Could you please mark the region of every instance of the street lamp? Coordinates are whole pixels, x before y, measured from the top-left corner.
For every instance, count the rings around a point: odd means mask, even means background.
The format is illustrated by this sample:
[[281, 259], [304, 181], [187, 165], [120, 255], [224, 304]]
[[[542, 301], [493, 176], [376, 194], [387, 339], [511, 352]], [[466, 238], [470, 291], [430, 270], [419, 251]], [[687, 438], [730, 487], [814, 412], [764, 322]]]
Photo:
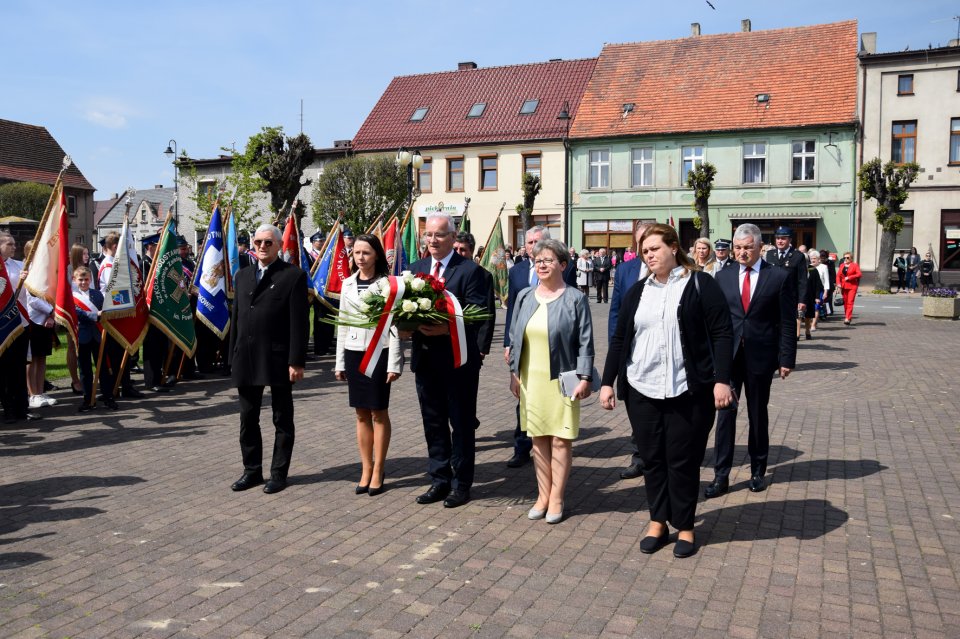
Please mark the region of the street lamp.
[[569, 102], [565, 101], [561, 110], [556, 119], [565, 123], [565, 132], [563, 141], [564, 149], [564, 218], [565, 240], [569, 246], [572, 239], [572, 232], [570, 218], [569, 203], [570, 197], [569, 190], [569, 156], [570, 152], [569, 137], [570, 123], [571, 119]]
[[169, 142], [164, 154], [172, 158], [175, 174], [175, 180], [174, 184], [175, 188], [175, 206], [174, 215], [177, 235], [181, 233], [179, 226], [179, 187], [177, 156], [177, 144], [175, 140], [171, 139]]
[[412, 203], [415, 191], [414, 178], [413, 172], [415, 169], [419, 170], [423, 165], [423, 158], [418, 150], [413, 150], [413, 153], [402, 147], [398, 151], [396, 157], [396, 163], [402, 168], [406, 169], [408, 197], [408, 208]]

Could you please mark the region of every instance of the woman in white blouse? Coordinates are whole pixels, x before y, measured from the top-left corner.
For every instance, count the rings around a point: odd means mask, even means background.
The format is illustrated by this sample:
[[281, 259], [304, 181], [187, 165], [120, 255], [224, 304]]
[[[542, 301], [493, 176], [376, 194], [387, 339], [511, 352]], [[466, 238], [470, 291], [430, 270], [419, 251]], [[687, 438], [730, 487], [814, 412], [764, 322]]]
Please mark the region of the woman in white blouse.
[[576, 260], [577, 277], [576, 275], [577, 285], [583, 293], [589, 297], [590, 289], [592, 285], [592, 279], [593, 263], [588, 250], [581, 250], [579, 259]]
[[[382, 353], [371, 377], [367, 377], [360, 369], [362, 359], [373, 338], [374, 330], [340, 325], [337, 334], [335, 376], [338, 381], [348, 381], [349, 406], [355, 408], [358, 446], [362, 465], [361, 478], [355, 489], [356, 494], [378, 495], [384, 490], [384, 464], [391, 437], [391, 425], [388, 410], [391, 383], [400, 377], [403, 365], [403, 357], [399, 337], [395, 327], [390, 328], [389, 347]], [[374, 235], [365, 234], [356, 237], [352, 251], [355, 272], [343, 282], [340, 303], [340, 313], [349, 319], [361, 317], [361, 294], [373, 283], [387, 276], [389, 268], [385, 252], [379, 239]]]
[[[812, 249], [808, 253], [810, 261], [810, 270], [816, 270], [822, 285], [822, 290], [819, 301], [820, 308], [823, 309], [826, 301], [826, 297], [830, 289], [830, 284], [829, 271], [827, 265], [822, 263], [819, 251]], [[812, 317], [806, 319], [806, 330], [808, 335], [812, 331], [816, 331], [819, 317], [819, 313], [815, 309]]]
[[699, 473], [716, 409], [736, 402], [729, 384], [733, 349], [729, 306], [716, 280], [701, 272], [681, 247], [675, 228], [657, 223], [647, 228], [640, 239], [641, 254], [652, 275], [634, 284], [625, 295], [604, 368], [600, 396], [601, 407], [611, 411], [615, 406], [614, 382], [617, 386], [616, 396], [624, 401], [642, 463], [651, 521], [639, 549], [644, 553], [654, 553], [669, 542], [668, 522], [679, 531], [673, 555], [683, 558], [695, 553], [694, 524], [699, 488]]

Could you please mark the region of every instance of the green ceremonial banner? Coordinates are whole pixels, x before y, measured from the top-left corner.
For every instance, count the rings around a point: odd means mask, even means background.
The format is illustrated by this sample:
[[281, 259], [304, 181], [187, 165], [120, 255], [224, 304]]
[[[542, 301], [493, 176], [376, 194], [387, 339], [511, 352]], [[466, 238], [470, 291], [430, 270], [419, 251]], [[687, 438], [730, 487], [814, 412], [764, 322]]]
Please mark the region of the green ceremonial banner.
[[194, 354], [197, 344], [194, 323], [194, 319], [189, 293], [190, 281], [185, 277], [175, 234], [171, 231], [169, 221], [164, 227], [156, 254], [152, 277], [148, 283], [147, 296], [149, 307], [149, 321], [171, 339], [175, 345], [189, 356]]
[[494, 293], [496, 297], [500, 299], [502, 307], [506, 308], [508, 292], [508, 267], [505, 254], [505, 245], [500, 218], [498, 216], [481, 259], [480, 265], [492, 274]]
[[420, 244], [417, 229], [417, 222], [416, 218], [412, 216], [408, 216], [407, 222], [403, 229], [401, 237], [401, 241], [407, 261], [403, 268], [407, 268], [411, 264], [420, 259]]

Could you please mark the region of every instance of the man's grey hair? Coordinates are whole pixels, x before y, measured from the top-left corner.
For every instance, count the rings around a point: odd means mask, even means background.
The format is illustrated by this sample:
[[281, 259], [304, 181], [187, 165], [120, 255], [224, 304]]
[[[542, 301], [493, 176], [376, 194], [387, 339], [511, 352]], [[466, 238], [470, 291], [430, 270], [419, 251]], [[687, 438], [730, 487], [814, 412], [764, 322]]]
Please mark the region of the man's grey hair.
[[548, 238], [542, 238], [533, 246], [532, 257], [535, 258], [544, 250], [548, 250], [552, 252], [561, 263], [565, 264], [569, 263], [569, 250], [565, 244], [559, 240]]
[[278, 244], [282, 243], [282, 234], [280, 230], [275, 226], [270, 224], [262, 224], [255, 230], [255, 235], [261, 233], [266, 232], [270, 232]]
[[762, 245], [762, 235], [760, 229], [755, 224], [746, 223], [738, 226], [735, 231], [733, 237], [733, 241], [742, 240], [749, 238], [752, 238], [757, 246]]
[[448, 232], [452, 233], [456, 233], [457, 229], [452, 217], [450, 214], [442, 212], [432, 212], [427, 215], [426, 219], [426, 223], [429, 223], [430, 220], [437, 218], [445, 220], [446, 222]]
[[536, 233], [540, 233], [540, 240], [550, 239], [550, 233], [548, 228], [541, 225], [537, 225], [532, 227], [527, 231], [525, 235], [529, 236]]

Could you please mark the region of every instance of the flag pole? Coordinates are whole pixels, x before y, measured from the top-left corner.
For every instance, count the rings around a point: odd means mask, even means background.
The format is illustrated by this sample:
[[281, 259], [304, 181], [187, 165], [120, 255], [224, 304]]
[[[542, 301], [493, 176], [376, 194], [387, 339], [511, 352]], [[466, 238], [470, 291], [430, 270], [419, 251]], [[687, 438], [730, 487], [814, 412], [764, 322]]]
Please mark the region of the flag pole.
[[489, 234], [487, 242], [483, 245], [485, 248], [488, 247], [493, 234], [496, 229], [497, 225], [500, 221], [503, 211], [506, 205], [506, 202], [504, 202], [497, 216], [494, 221], [493, 225]]
[[383, 217], [385, 212], [381, 212], [370, 226], [366, 231], [366, 234], [371, 234], [377, 225], [378, 221], [379, 223]]
[[129, 359], [129, 352], [124, 348], [124, 353], [118, 373], [114, 385], [113, 394], [116, 398], [120, 390], [123, 375]]
[[[147, 277], [144, 281], [145, 288], [153, 280], [159, 259], [155, 252], [154, 258], [151, 262], [151, 267]], [[167, 230], [172, 218], [170, 212], [168, 211], [166, 218], [158, 236], [162, 238]], [[149, 323], [149, 316], [148, 321]]]
[[[318, 254], [322, 257], [328, 246], [328, 245], [332, 238], [334, 228], [339, 227], [341, 217], [339, 213], [327, 236]], [[313, 276], [321, 260], [318, 258], [314, 263], [311, 269], [310, 275]]]
[[170, 367], [174, 353], [175, 349], [174, 341], [170, 341], [168, 351], [162, 371], [163, 384], [165, 384], [168, 376]]
[[96, 403], [96, 397], [99, 375], [103, 361], [104, 352], [107, 333], [106, 329], [102, 329], [99, 349], [97, 361], [92, 382], [92, 390], [89, 402], [90, 408], [95, 407]]
[[[62, 161], [61, 168], [55, 181], [54, 186], [45, 209], [44, 213], [38, 226], [30, 253], [25, 259], [21, 268], [21, 272], [27, 272], [32, 262], [35, 253], [38, 247], [38, 241], [45, 227], [54, 205], [55, 197], [59, 189], [62, 193], [62, 175], [72, 164], [72, 159], [69, 155], [65, 155]], [[14, 299], [18, 298], [23, 285], [24, 280], [22, 277], [18, 282], [14, 295]]]
[[181, 379], [186, 359], [186, 351], [182, 351], [182, 356], [179, 364], [176, 378], [179, 383]]

